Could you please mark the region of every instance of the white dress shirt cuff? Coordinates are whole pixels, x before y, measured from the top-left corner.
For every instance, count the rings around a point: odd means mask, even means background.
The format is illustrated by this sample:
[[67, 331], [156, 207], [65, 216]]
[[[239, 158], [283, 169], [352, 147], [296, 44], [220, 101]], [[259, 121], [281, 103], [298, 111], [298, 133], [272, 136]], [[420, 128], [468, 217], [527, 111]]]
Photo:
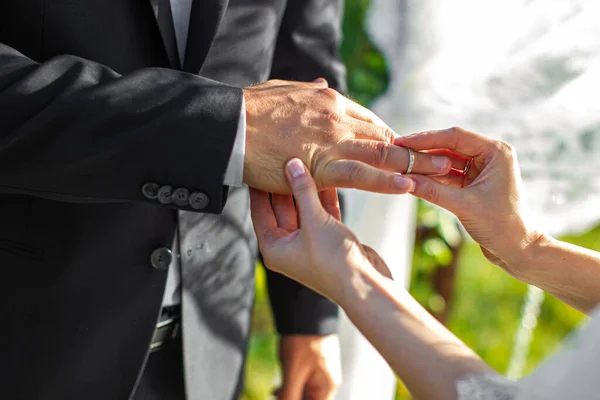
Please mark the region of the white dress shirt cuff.
[[245, 100], [242, 98], [242, 107], [234, 144], [228, 165], [225, 174], [224, 185], [236, 187], [243, 187], [244, 160], [246, 139], [246, 115]]

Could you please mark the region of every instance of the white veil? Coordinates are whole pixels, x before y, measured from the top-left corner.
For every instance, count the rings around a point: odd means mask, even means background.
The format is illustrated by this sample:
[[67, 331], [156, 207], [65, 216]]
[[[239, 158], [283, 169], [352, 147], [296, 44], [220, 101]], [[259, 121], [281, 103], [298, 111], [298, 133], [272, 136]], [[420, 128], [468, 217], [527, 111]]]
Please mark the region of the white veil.
[[[551, 232], [556, 234], [587, 229], [600, 221], [600, 40], [600, 2], [591, 0], [374, 0], [370, 29], [377, 41], [393, 40], [406, 50], [387, 60], [392, 71], [405, 77], [402, 85], [389, 89], [394, 95], [385, 97], [385, 115], [394, 115], [393, 125], [402, 133], [457, 125], [508, 141], [516, 147], [529, 194], [529, 201], [535, 217]], [[398, 27], [396, 39], [386, 38], [383, 32], [389, 25]]]

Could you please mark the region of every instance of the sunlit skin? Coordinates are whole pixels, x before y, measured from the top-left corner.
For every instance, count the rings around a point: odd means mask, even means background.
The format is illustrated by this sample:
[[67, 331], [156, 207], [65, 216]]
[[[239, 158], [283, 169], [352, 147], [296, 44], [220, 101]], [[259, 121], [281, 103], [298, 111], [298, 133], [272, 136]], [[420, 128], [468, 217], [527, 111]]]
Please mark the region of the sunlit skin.
[[[400, 194], [409, 192], [411, 181], [400, 175], [407, 170], [409, 158], [407, 150], [393, 145], [395, 133], [373, 113], [330, 88], [325, 80], [307, 83], [274, 80], [245, 88], [244, 95], [246, 106], [246, 151], [244, 159], [244, 181], [248, 186], [272, 193], [289, 194], [290, 190], [283, 172], [284, 165], [291, 157], [298, 157], [307, 165], [319, 188], [348, 187], [383, 193]], [[415, 159], [414, 172], [429, 175], [445, 174], [451, 169], [447, 157], [418, 153]]]
[[[291, 196], [274, 196], [271, 200], [267, 193], [251, 189], [251, 207], [253, 223], [267, 267], [293, 278], [340, 304], [351, 320], [384, 357], [404, 382], [416, 399], [457, 399], [456, 381], [465, 375], [494, 372], [481, 359], [418, 304], [403, 287], [393, 281], [383, 260], [371, 249], [361, 244], [353, 233], [339, 221], [339, 206], [331, 190], [320, 195], [309, 171], [298, 158], [287, 162], [286, 175], [295, 199], [295, 207]], [[413, 194], [446, 208], [456, 215], [470, 234], [481, 246], [488, 258], [518, 278], [542, 288], [582, 311], [589, 312], [600, 300], [600, 257], [598, 253], [560, 242], [537, 229], [526, 218], [519, 167], [513, 149], [505, 143], [457, 128], [422, 133], [396, 140], [396, 144], [422, 151], [442, 152], [451, 159], [455, 171], [443, 177], [427, 177], [415, 174], [409, 177], [414, 183]], [[473, 165], [466, 177], [460, 174], [469, 158], [473, 158]]]
[[[285, 162], [292, 157], [299, 157], [310, 168], [320, 189], [340, 187], [351, 187], [376, 192], [395, 194], [407, 193], [411, 189], [412, 181], [401, 174], [407, 170], [409, 158], [407, 150], [392, 144], [395, 133], [372, 112], [329, 88], [326, 80], [319, 79], [309, 83], [274, 80], [244, 88], [246, 119], [246, 136], [243, 179], [248, 186], [273, 193], [290, 194], [290, 188], [284, 176]], [[281, 400], [307, 399], [326, 400], [333, 397], [341, 379], [338, 337], [332, 336], [283, 335], [280, 341], [280, 358], [284, 381], [278, 393]], [[449, 159], [443, 156], [420, 153], [415, 156], [414, 171], [422, 174], [437, 175], [448, 173], [450, 167]]]

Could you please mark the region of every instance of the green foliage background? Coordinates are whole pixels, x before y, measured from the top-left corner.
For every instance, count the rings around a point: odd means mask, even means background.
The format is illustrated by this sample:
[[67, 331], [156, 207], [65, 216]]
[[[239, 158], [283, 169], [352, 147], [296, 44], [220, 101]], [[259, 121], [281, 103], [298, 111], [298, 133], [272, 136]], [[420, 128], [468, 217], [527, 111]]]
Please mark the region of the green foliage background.
[[[502, 373], [506, 371], [527, 286], [510, 277], [485, 259], [476, 244], [469, 241], [464, 246], [459, 259], [455, 298], [448, 323], [449, 328], [497, 370]], [[344, 19], [344, 41], [340, 51], [348, 69], [349, 96], [366, 106], [387, 89], [388, 77], [386, 61], [370, 41], [363, 27], [370, 0], [346, 0]], [[246, 387], [242, 400], [262, 400], [268, 398], [278, 381], [276, 346], [277, 340], [266, 293], [264, 270], [258, 265], [256, 281], [257, 288], [252, 335], [246, 372]], [[560, 342], [582, 319], [582, 315], [547, 294], [545, 299], [528, 358], [528, 372], [555, 350]], [[448, 250], [442, 240], [417, 244], [414, 256], [411, 293], [425, 306], [431, 309], [439, 305], [431, 280], [432, 269], [448, 263]], [[442, 238], [452, 234], [454, 221], [427, 204], [419, 203], [419, 223], [436, 227]], [[570, 242], [600, 251], [600, 227], [582, 235], [565, 237]], [[405, 388], [399, 382], [397, 400], [410, 398]]]

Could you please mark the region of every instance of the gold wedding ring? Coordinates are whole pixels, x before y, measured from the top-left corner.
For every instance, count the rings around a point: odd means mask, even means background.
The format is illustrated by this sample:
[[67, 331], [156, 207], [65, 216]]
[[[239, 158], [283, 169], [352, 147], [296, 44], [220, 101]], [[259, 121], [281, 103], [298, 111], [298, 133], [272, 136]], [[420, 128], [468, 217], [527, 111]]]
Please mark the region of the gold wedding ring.
[[409, 174], [412, 172], [414, 165], [415, 159], [415, 155], [413, 149], [407, 147], [407, 148], [409, 155], [409, 162], [408, 167], [405, 173], [405, 174]]

